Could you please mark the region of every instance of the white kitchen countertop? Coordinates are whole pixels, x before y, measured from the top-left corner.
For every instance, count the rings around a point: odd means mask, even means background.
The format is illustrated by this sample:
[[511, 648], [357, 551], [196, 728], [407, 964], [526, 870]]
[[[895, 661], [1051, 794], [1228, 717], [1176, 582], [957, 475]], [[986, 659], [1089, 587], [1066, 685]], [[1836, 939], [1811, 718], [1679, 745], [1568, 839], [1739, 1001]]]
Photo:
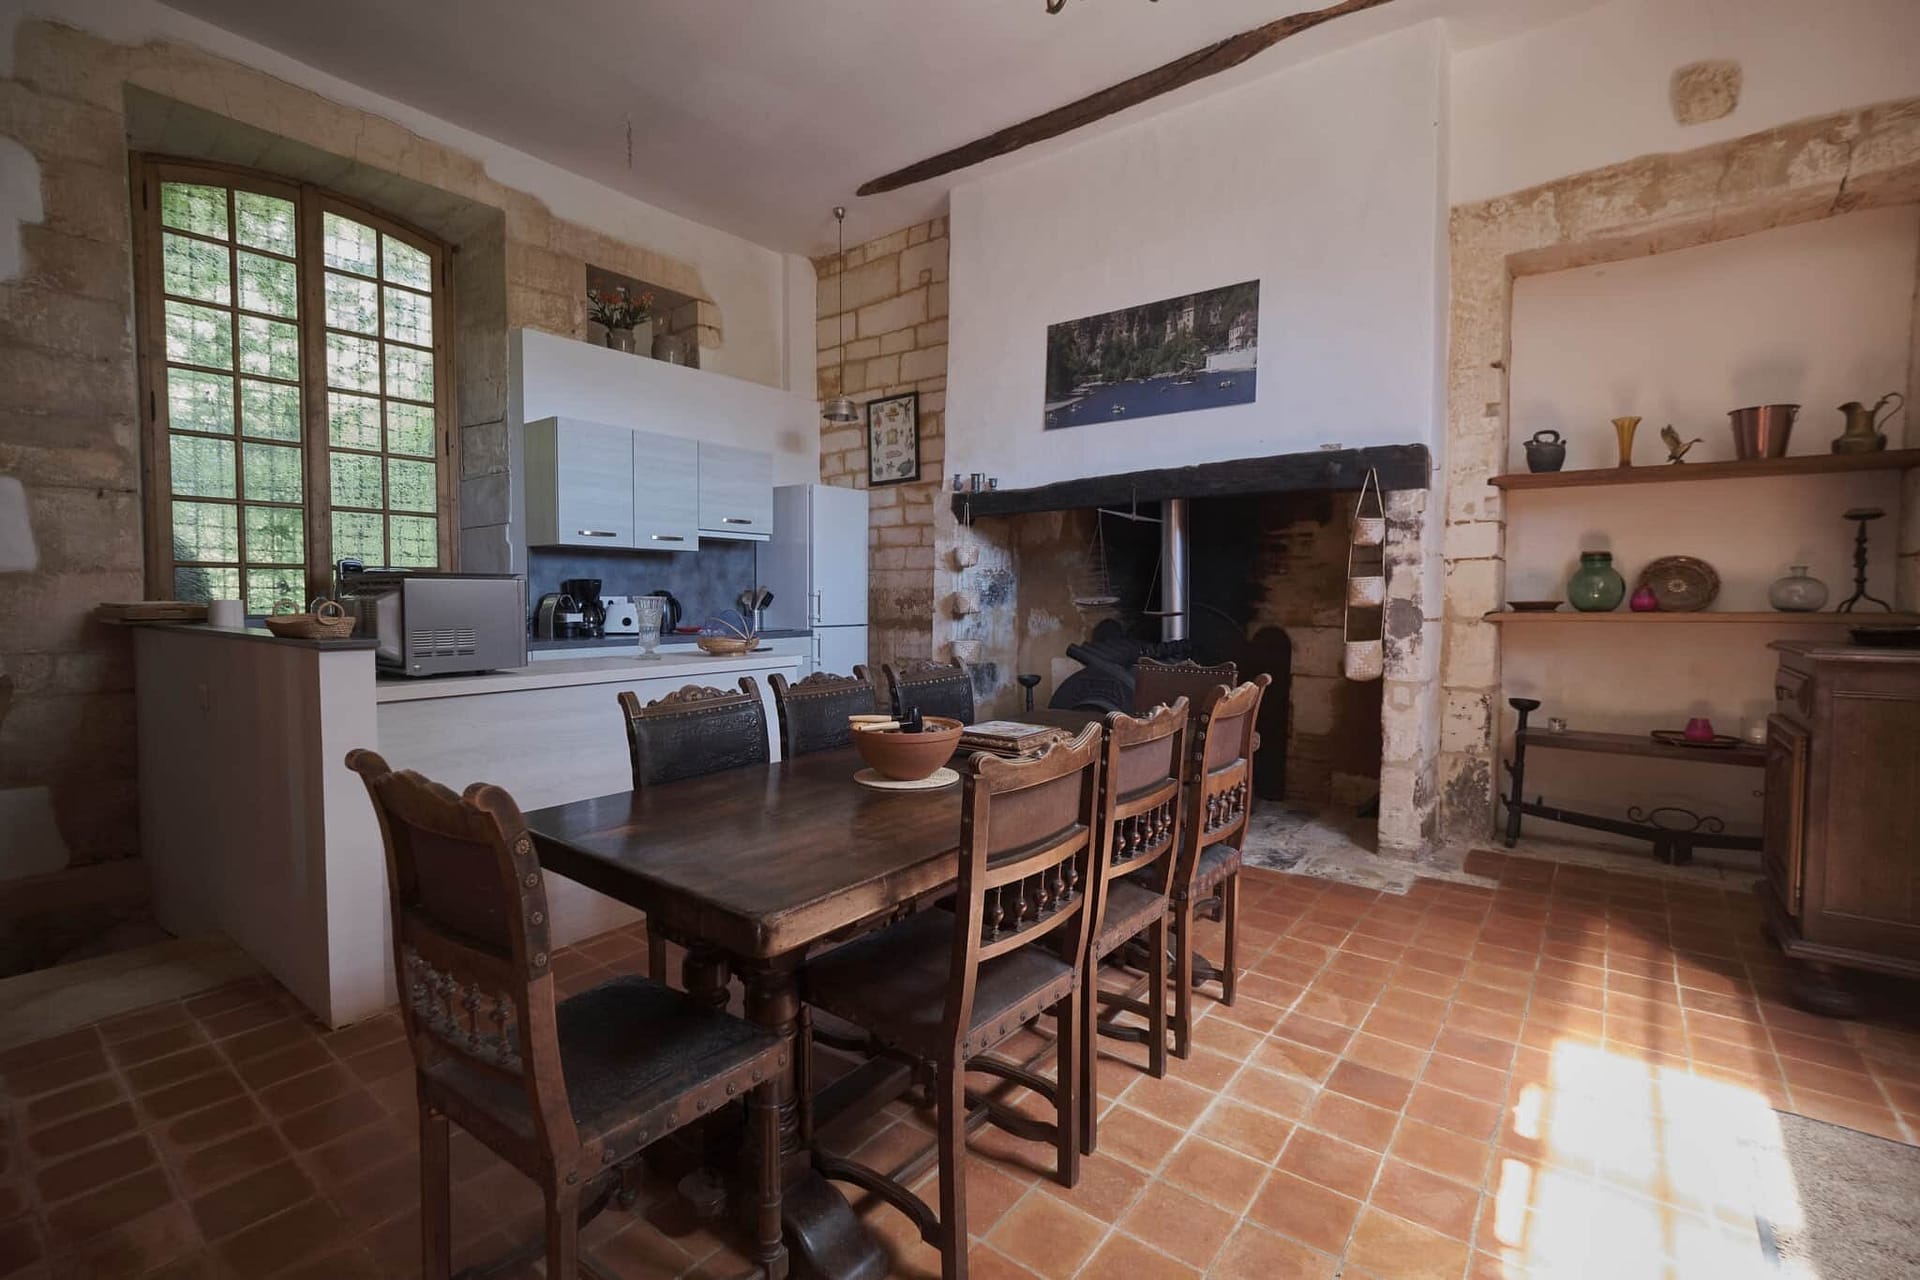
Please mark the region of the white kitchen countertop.
[[415, 678], [382, 676], [375, 684], [375, 698], [380, 704], [600, 684], [630, 683], [639, 680], [672, 679], [731, 686], [742, 675], [797, 670], [800, 656], [762, 652], [732, 657], [711, 656], [696, 651], [687, 653], [664, 653], [655, 661], [642, 661], [636, 656], [535, 661], [528, 666], [472, 675]]

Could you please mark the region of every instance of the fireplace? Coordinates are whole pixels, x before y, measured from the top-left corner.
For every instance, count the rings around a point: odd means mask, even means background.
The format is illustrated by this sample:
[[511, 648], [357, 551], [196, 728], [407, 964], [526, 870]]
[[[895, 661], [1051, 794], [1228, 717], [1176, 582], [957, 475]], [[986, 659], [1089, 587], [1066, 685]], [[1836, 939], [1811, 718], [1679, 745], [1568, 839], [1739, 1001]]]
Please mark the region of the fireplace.
[[[1037, 675], [1039, 700], [1053, 706], [1103, 710], [1132, 707], [1133, 665], [1143, 658], [1235, 663], [1245, 677], [1264, 672], [1275, 680], [1262, 706], [1258, 796], [1356, 811], [1379, 805], [1382, 845], [1396, 852], [1417, 853], [1431, 832], [1431, 765], [1438, 718], [1433, 682], [1420, 664], [1437, 622], [1422, 609], [1428, 461], [1423, 446], [1320, 452], [955, 496], [953, 523], [942, 528], [942, 551], [963, 536], [978, 559], [982, 612], [951, 624], [939, 641], [964, 639], [994, 669], [985, 691], [996, 714], [1016, 714], [1022, 698], [1015, 674]], [[1378, 469], [1389, 502], [1388, 679], [1355, 683], [1342, 678], [1341, 619], [1352, 503], [1369, 468]]]

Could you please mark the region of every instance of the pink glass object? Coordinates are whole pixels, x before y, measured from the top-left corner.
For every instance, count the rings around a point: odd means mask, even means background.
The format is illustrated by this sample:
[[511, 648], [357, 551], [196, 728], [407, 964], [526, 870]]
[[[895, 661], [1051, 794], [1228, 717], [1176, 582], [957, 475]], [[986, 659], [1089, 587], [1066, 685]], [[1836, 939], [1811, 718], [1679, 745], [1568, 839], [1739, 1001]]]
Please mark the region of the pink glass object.
[[1648, 612], [1657, 611], [1659, 607], [1658, 600], [1651, 588], [1643, 585], [1637, 588], [1630, 597], [1629, 606], [1632, 611], [1639, 612]]
[[1700, 742], [1712, 742], [1716, 736], [1711, 720], [1701, 717], [1689, 718], [1682, 735], [1689, 741]]

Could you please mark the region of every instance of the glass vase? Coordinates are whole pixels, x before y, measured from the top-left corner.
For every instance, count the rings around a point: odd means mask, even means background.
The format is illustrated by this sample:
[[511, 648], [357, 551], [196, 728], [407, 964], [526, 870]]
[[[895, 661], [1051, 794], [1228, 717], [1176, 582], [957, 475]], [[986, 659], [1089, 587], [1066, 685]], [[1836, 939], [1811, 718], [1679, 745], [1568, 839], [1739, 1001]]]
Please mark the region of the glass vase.
[[1584, 612], [1607, 612], [1618, 608], [1626, 594], [1626, 584], [1620, 573], [1613, 567], [1611, 552], [1582, 552], [1580, 558], [1580, 566], [1569, 579], [1566, 597], [1576, 610]]
[[640, 596], [633, 599], [635, 613], [637, 638], [641, 651], [638, 659], [645, 661], [659, 659], [661, 655], [656, 652], [660, 637], [666, 602], [661, 596]]
[[1807, 565], [1792, 565], [1789, 574], [1776, 580], [1769, 589], [1769, 602], [1775, 610], [1789, 612], [1816, 612], [1826, 603], [1829, 593], [1826, 584], [1809, 575]]

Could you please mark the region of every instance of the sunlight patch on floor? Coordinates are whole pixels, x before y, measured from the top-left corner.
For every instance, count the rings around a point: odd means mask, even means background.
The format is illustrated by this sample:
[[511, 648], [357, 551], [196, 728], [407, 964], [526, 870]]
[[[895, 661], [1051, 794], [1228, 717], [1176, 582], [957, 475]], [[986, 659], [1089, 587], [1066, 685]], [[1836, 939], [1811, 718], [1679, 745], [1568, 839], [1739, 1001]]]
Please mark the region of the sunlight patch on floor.
[[1776, 1114], [1762, 1094], [1587, 1044], [1565, 1041], [1552, 1048], [1547, 1080], [1523, 1082], [1509, 1113], [1509, 1132], [1493, 1183], [1493, 1202], [1483, 1247], [1495, 1253], [1508, 1280], [1593, 1276], [1616, 1280], [1736, 1280], [1781, 1277], [1764, 1251], [1755, 1223], [1757, 1215], [1787, 1227], [1803, 1221]]

